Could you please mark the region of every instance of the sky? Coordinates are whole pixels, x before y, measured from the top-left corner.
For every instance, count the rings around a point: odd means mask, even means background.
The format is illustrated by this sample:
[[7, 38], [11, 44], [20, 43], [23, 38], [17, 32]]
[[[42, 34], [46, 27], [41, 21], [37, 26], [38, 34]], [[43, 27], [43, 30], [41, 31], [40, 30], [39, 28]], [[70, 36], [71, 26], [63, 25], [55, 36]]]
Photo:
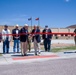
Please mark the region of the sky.
[[70, 25], [72, 25], [76, 24], [76, 0], [0, 0], [0, 25], [5, 25], [3, 24], [12, 25], [19, 24], [20, 26], [24, 26], [24, 24], [28, 24], [29, 26], [31, 25], [31, 21], [28, 21], [28, 18], [32, 17], [32, 25], [36, 25], [34, 24], [38, 25], [38, 21], [34, 20], [38, 17], [39, 17], [39, 24], [41, 27], [45, 27], [45, 25], [47, 25], [52, 28], [64, 28]]

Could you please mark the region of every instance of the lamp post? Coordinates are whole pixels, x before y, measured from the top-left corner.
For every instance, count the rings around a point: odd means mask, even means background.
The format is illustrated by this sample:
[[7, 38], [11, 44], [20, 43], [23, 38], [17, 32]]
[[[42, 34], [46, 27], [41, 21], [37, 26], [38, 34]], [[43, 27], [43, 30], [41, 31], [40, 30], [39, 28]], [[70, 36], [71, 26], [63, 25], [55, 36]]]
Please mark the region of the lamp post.
[[31, 21], [31, 32], [32, 30], [32, 17], [31, 17], [27, 19], [29, 20], [27, 21]]

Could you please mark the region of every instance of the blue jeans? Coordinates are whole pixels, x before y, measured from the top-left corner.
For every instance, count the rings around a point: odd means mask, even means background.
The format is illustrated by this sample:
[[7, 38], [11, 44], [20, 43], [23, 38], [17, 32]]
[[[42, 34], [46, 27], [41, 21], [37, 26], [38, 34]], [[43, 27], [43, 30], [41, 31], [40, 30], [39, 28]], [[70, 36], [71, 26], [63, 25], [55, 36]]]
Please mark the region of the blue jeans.
[[19, 42], [21, 41], [17, 40], [14, 40], [14, 42], [13, 51], [16, 52], [16, 48], [17, 48], [17, 52], [19, 52]]
[[4, 42], [3, 40], [3, 53], [9, 53], [9, 42], [7, 38]]
[[51, 46], [50, 48], [51, 43], [51, 40], [46, 38], [45, 40], [44, 38], [44, 45], [45, 51], [48, 51], [49, 53]]

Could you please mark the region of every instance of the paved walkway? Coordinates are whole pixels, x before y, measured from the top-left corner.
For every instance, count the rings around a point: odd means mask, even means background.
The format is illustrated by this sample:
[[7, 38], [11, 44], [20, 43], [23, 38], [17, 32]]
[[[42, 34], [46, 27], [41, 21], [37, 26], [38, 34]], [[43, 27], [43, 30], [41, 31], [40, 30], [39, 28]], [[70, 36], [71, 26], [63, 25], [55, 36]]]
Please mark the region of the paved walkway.
[[59, 56], [57, 54], [49, 52], [40, 52], [42, 53], [38, 56], [36, 56], [35, 57], [34, 52], [32, 49], [31, 53], [27, 53], [28, 56], [21, 56], [21, 53], [17, 53], [13, 54], [14, 53], [6, 54], [2, 54], [1, 58], [0, 56], [0, 62], [1, 60], [0, 64], [6, 64], [19, 63], [25, 63], [39, 61], [45, 61], [46, 60], [59, 58]]
[[0, 65], [0, 75], [76, 75], [76, 66], [75, 68], [76, 64], [76, 58], [72, 58], [74, 59], [69, 59], [65, 60], [67, 59], [55, 60], [41, 61], [36, 62], [36, 61], [32, 63], [19, 63], [21, 64], [18, 63], [14, 64], [16, 63], [12, 64], [6, 65]]
[[[0, 56], [0, 65], [4, 64], [8, 64], [19, 63], [26, 63], [35, 62], [40, 61], [38, 62], [43, 61], [49, 60], [60, 59], [65, 59], [72, 58], [76, 58], [76, 54], [74, 49], [74, 51], [72, 50], [73, 51], [61, 52], [55, 53], [49, 52], [45, 52], [42, 50], [41, 49], [41, 54], [39, 56], [35, 56], [34, 54], [34, 50], [32, 49], [30, 53], [28, 51], [27, 55], [28, 53], [28, 56], [21, 56], [21, 53], [15, 53], [14, 55], [13, 50], [13, 49], [14, 48], [10, 47], [10, 53], [8, 54], [2, 54], [2, 56]], [[0, 50], [0, 53], [2, 53], [2, 43], [0, 43], [0, 48], [1, 46]]]

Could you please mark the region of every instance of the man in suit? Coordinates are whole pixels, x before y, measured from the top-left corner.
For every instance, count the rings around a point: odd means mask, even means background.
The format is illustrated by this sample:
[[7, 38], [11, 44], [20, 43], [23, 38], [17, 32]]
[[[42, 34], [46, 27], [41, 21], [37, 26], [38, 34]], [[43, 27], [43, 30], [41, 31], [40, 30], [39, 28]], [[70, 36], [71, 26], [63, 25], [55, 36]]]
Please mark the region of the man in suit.
[[2, 40], [2, 33], [0, 31], [0, 43]]
[[26, 23], [23, 28], [21, 28], [20, 32], [20, 36], [21, 46], [21, 50], [22, 56], [27, 56], [27, 47], [28, 35], [28, 25]]
[[76, 29], [74, 30], [75, 36], [74, 37], [75, 45], [76, 47]]
[[20, 38], [19, 33], [20, 29], [19, 31], [19, 25], [17, 23], [15, 27], [12, 31], [14, 43], [13, 50], [14, 54], [16, 51], [16, 45], [17, 47], [17, 54], [19, 51], [19, 46]]
[[46, 51], [50, 52], [50, 48], [52, 36], [53, 35], [48, 33], [52, 33], [51, 28], [50, 30], [46, 24], [44, 31], [43, 29], [42, 33], [46, 33], [42, 35], [42, 37], [44, 41], [44, 45], [45, 51]]
[[[34, 42], [34, 46], [35, 54], [36, 55], [40, 54], [40, 49], [39, 51], [40, 48], [40, 44], [39, 46], [41, 39], [40, 38], [40, 34], [36, 34], [39, 33], [40, 33], [40, 29], [37, 28], [37, 25], [34, 25], [34, 29], [32, 31], [32, 41]], [[37, 52], [38, 49], [38, 54]]]

